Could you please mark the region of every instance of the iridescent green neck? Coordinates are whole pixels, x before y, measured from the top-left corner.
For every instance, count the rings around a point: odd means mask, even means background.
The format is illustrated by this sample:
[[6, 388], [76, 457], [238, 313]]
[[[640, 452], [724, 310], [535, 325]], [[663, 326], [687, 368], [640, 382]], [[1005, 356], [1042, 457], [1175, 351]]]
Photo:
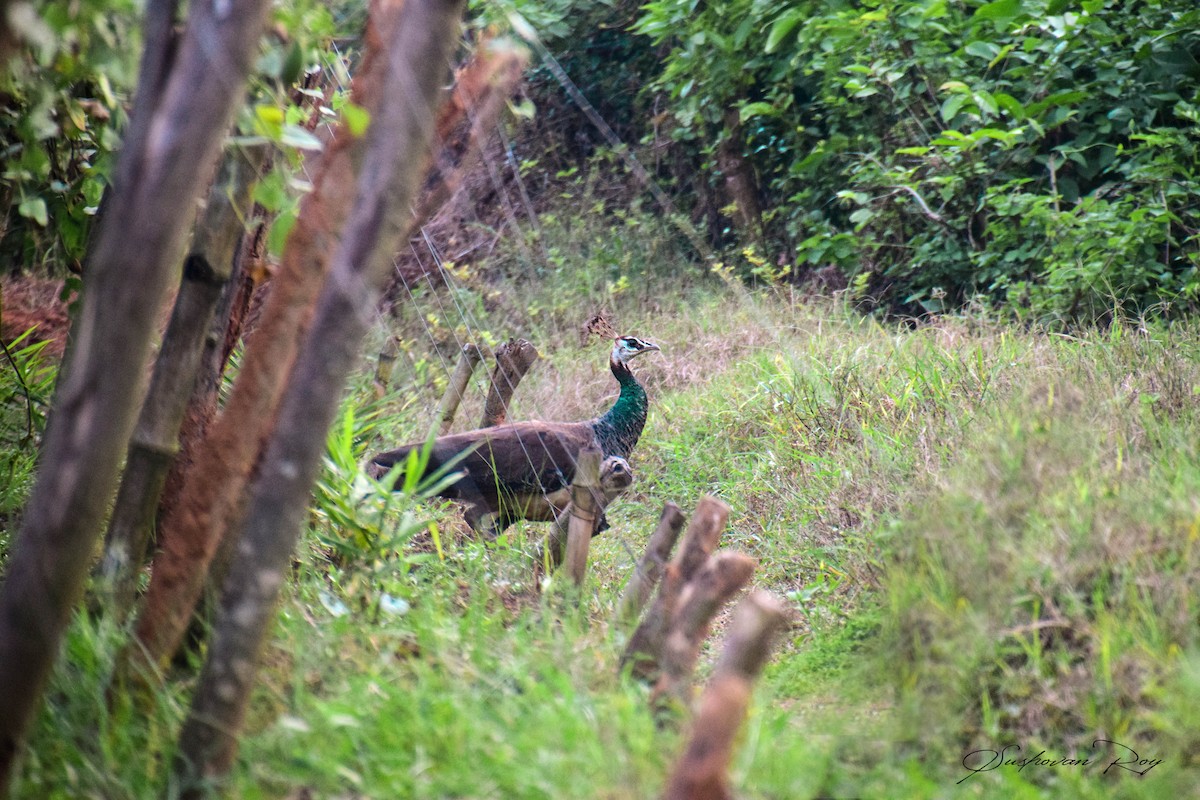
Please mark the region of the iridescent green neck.
[[627, 364], [611, 360], [610, 367], [620, 386], [620, 394], [612, 407], [593, 424], [605, 456], [616, 455], [627, 459], [639, 438], [647, 418], [648, 398], [644, 389], [633, 375]]

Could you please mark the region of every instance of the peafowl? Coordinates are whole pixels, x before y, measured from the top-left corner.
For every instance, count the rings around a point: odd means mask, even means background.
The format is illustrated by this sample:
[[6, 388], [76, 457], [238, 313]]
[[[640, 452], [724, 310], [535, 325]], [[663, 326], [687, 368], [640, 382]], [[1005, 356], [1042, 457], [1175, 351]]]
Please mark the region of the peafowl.
[[[617, 336], [610, 357], [610, 368], [620, 387], [620, 394], [611, 408], [599, 418], [582, 422], [525, 421], [442, 436], [434, 440], [424, 471], [429, 474], [447, 464], [461, 475], [440, 492], [441, 496], [465, 502], [464, 517], [473, 530], [498, 535], [519, 519], [550, 521], [567, 503], [567, 491], [574, 476], [576, 455], [589, 444], [597, 445], [605, 457], [628, 459], [643, 430], [648, 411], [648, 396], [628, 364], [639, 355], [661, 349], [656, 345], [633, 336]], [[413, 443], [376, 455], [369, 466], [376, 476], [386, 474], [395, 464], [407, 461], [410, 452], [424, 448], [424, 443]], [[483, 518], [495, 514], [490, 531], [484, 528]]]

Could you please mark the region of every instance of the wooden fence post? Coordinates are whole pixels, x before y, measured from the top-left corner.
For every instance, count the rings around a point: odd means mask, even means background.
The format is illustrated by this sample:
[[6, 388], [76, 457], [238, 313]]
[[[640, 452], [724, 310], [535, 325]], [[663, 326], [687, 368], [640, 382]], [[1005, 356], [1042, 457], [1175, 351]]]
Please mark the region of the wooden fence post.
[[[599, 479], [599, 492], [593, 493], [597, 501], [596, 518], [593, 535], [604, 522], [604, 514], [609, 504], [633, 484], [634, 478], [627, 461], [621, 457], [609, 456], [601, 463]], [[564, 560], [573, 505], [568, 501], [566, 507], [558, 513], [537, 554], [535, 564], [535, 576], [540, 586], [543, 568], [548, 571], [559, 567]], [[558, 501], [556, 492], [550, 504], [557, 506]], [[571, 487], [564, 490], [570, 495]]]
[[399, 343], [396, 336], [389, 335], [378, 355], [374, 381], [375, 389], [378, 395], [382, 396], [387, 390], [391, 381], [395, 363], [399, 354]]
[[725, 528], [730, 509], [725, 502], [707, 495], [702, 497], [691, 519], [681, 547], [674, 560], [667, 565], [656, 599], [631, 637], [621, 660], [622, 669], [629, 665], [633, 675], [649, 682], [654, 682], [660, 669], [663, 644], [672, 623], [685, 584], [699, 571], [715, 548]]
[[685, 521], [683, 513], [675, 503], [667, 502], [664, 506], [659, 522], [649, 541], [645, 552], [638, 564], [619, 602], [617, 618], [622, 623], [627, 625], [633, 622], [644, 608], [663, 571]]
[[481, 427], [490, 427], [503, 424], [507, 418], [508, 408], [516, 387], [538, 356], [536, 348], [529, 342], [523, 339], [511, 340], [500, 346], [495, 353], [496, 365], [491, 375], [491, 381], [485, 404]]
[[454, 371], [440, 403], [438, 413], [439, 433], [444, 434], [449, 431], [460, 403], [466, 392], [467, 386], [476, 367], [482, 360], [483, 354], [480, 348], [471, 342], [463, 345]]
[[571, 504], [565, 562], [567, 572], [576, 586], [582, 585], [586, 570], [590, 540], [597, 526], [598, 516], [596, 495], [600, 482], [601, 451], [596, 446], [589, 446], [579, 452], [571, 493]]
[[663, 643], [660, 663], [661, 673], [652, 695], [652, 704], [663, 707], [672, 699], [685, 704], [690, 698], [691, 687], [690, 680], [703, 640], [707, 636], [713, 617], [751, 578], [757, 562], [752, 557], [736, 552], [722, 552], [714, 555], [687, 585], [674, 615], [671, 627]]
[[733, 796], [728, 784], [727, 771], [731, 758], [734, 739], [748, 708], [753, 684], [769, 655], [773, 638], [786, 620], [783, 604], [768, 592], [756, 591], [747, 596], [737, 607], [714, 675], [700, 699], [688, 746], [676, 764], [664, 795], [664, 800], [730, 800]]

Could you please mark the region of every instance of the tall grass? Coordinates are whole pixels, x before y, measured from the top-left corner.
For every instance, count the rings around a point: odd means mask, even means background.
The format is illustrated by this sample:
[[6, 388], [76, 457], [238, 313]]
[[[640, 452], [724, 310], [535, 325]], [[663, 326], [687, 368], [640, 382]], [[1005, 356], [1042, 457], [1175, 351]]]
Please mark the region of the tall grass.
[[[567, 261], [513, 262], [539, 279], [492, 297], [481, 273], [440, 298], [448, 314], [431, 336], [424, 319], [439, 302], [430, 295], [373, 334], [374, 345], [398, 332], [404, 346], [394, 385], [381, 399], [365, 364], [350, 390], [271, 644], [230, 791], [234, 797], [641, 798], [656, 795], [681, 742], [678, 732], [656, 728], [643, 691], [615, 673], [624, 631], [612, 622], [615, 602], [665, 500], [691, 508], [702, 493], [719, 494], [733, 509], [725, 543], [759, 558], [755, 583], [788, 598], [795, 616], [757, 690], [734, 766], [735, 786], [747, 798], [868, 797], [1186, 797], [1196, 782], [1200, 726], [1189, 712], [1200, 699], [1196, 540], [1200, 535], [1197, 393], [1200, 389], [1200, 329], [1112, 325], [1066, 338], [976, 317], [884, 325], [838, 303], [798, 303], [790, 294], [734, 292], [715, 279], [687, 280], [619, 257], [641, 232], [632, 227], [604, 246], [547, 222], [540, 248], [589, 263], [588, 291], [572, 286]], [[374, 499], [355, 467], [367, 453], [425, 436], [460, 335], [531, 337], [544, 355], [517, 392], [513, 418], [584, 419], [601, 411], [615, 393], [603, 345], [580, 342], [576, 327], [596, 306], [607, 306], [624, 330], [647, 336], [664, 347], [635, 365], [653, 397], [650, 420], [633, 458], [636, 486], [608, 511], [611, 529], [596, 540], [582, 599], [570, 604], [554, 585], [540, 595], [530, 579], [538, 525], [518, 525], [494, 544], [474, 539], [448, 504]], [[17, 797], [159, 797], [189, 682], [181, 671], [149, 709], [105, 708], [105, 674], [123, 633], [78, 619], [16, 787]], [[1026, 755], [1095, 757], [1092, 766], [1008, 766], [971, 774], [962, 763], [969, 753], [1011, 745]], [[1120, 769], [1101, 774], [1114, 753], [1092, 747], [1108, 738], [1165, 761], [1140, 778]], [[483, 387], [479, 377], [461, 413], [460, 429], [478, 419]]]

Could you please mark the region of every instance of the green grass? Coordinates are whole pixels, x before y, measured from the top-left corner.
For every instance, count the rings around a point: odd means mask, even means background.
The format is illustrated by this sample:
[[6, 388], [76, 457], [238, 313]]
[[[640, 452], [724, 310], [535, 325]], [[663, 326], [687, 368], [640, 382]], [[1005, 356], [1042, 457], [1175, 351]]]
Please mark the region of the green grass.
[[[329, 468], [267, 651], [230, 791], [234, 797], [641, 798], [656, 796], [682, 743], [679, 732], [656, 728], [643, 690], [615, 673], [625, 631], [613, 622], [614, 603], [666, 500], [690, 510], [703, 493], [717, 494], [733, 508], [724, 543], [760, 560], [754, 583], [787, 599], [795, 614], [759, 684], [733, 767], [733, 783], [744, 798], [875, 797], [1190, 797], [1197, 782], [1200, 727], [1190, 710], [1200, 703], [1200, 607], [1194, 598], [1200, 564], [1200, 327], [1118, 327], [1059, 337], [979, 318], [895, 326], [862, 319], [838, 303], [796, 304], [789, 297], [732, 291], [715, 280], [678, 285], [674, 273], [642, 273], [654, 291], [572, 290], [566, 272], [549, 271], [542, 286], [486, 301], [486, 288], [459, 288], [476, 301], [427, 337], [428, 296], [390, 325], [406, 345], [390, 393], [376, 400], [365, 365], [347, 395], [345, 423], [331, 436]], [[533, 339], [544, 355], [518, 391], [512, 418], [582, 419], [601, 411], [614, 393], [603, 345], [580, 345], [576, 329], [590, 303], [612, 307], [621, 327], [664, 346], [635, 365], [653, 395], [650, 421], [632, 461], [638, 482], [609, 512], [612, 529], [594, 541], [588, 580], [578, 601], [556, 583], [540, 595], [531, 582], [536, 525], [518, 525], [492, 546], [475, 541], [448, 504], [395, 501], [384, 515], [353, 469], [361, 454], [425, 435], [455, 349], [454, 328]], [[122, 633], [81, 617], [74, 626], [16, 787], [16, 797], [151, 797], [160, 796], [192, 676], [182, 670], [149, 708], [104, 710], [105, 679]], [[1096, 767], [1002, 768], [966, 777], [964, 754], [1012, 743], [1056, 757], [1088, 755], [1095, 738], [1115, 739], [1164, 762], [1141, 779]], [[462, 428], [479, 418], [482, 376], [459, 414]], [[593, 265], [596, 280], [620, 281], [622, 262]], [[698, 677], [705, 678], [715, 646], [709, 646]]]

